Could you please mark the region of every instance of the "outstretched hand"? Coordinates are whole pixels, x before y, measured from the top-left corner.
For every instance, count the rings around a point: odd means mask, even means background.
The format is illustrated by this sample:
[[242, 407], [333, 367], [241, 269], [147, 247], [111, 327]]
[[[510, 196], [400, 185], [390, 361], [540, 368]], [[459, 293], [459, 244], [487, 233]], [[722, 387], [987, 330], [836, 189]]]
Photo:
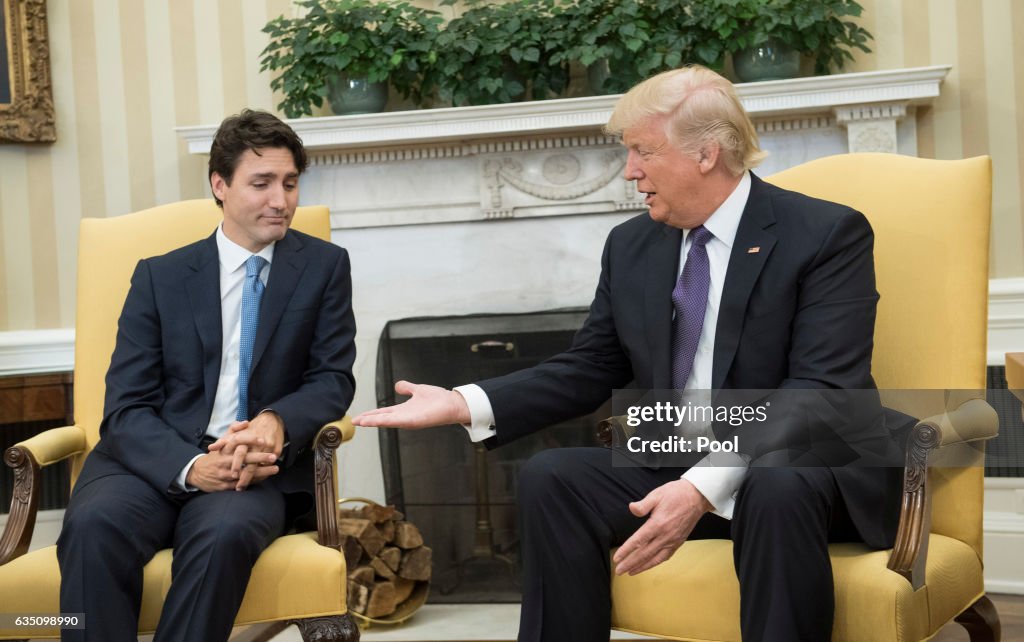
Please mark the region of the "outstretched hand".
[[616, 552], [613, 558], [616, 575], [635, 575], [651, 568], [669, 559], [672, 555], [686, 540], [701, 517], [714, 508], [690, 481], [681, 479], [663, 485], [655, 489], [640, 501], [629, 503], [630, 511], [638, 517], [649, 516], [647, 520]]
[[400, 404], [368, 411], [357, 416], [352, 420], [356, 426], [367, 427], [389, 427], [411, 429], [417, 429], [450, 424], [468, 424], [471, 420], [469, 408], [463, 396], [457, 392], [436, 386], [416, 384], [405, 381], [398, 381], [395, 385], [395, 391], [400, 395], [407, 395], [411, 398]]

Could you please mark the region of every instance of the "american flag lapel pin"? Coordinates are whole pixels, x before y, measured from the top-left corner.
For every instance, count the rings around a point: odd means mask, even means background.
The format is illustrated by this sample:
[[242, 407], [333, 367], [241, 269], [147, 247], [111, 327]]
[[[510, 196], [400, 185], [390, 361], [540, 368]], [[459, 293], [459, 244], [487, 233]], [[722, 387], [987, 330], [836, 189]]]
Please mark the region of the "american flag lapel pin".
[[760, 246], [756, 246], [748, 248], [747, 253], [750, 254], [755, 254], [760, 252]]

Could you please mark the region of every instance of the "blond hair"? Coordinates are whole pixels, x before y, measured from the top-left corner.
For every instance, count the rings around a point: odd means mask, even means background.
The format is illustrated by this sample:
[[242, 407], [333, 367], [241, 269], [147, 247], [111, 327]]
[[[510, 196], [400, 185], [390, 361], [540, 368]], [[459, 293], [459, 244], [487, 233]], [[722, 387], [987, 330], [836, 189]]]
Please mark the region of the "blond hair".
[[618, 101], [610, 118], [604, 129], [610, 135], [619, 136], [645, 119], [658, 116], [667, 116], [666, 133], [670, 141], [684, 153], [696, 157], [708, 142], [718, 143], [721, 157], [732, 174], [737, 175], [758, 165], [768, 154], [759, 148], [758, 135], [731, 82], [704, 66], [692, 65], [686, 67], [661, 73], [646, 80], [635, 86]]

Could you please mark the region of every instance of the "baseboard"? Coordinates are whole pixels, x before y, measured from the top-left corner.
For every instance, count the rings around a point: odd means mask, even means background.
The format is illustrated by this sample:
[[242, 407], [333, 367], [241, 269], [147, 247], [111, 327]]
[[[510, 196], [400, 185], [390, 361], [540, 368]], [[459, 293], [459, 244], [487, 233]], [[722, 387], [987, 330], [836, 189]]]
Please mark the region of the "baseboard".
[[985, 579], [985, 586], [986, 592], [994, 594], [1001, 594], [1024, 595], [1024, 580], [993, 580]]
[[[29, 550], [35, 550], [56, 544], [63, 522], [65, 509], [38, 510], [34, 531]], [[5, 528], [8, 518], [8, 514], [0, 514], [0, 533]]]
[[1020, 555], [1024, 548], [1024, 478], [985, 478], [984, 544], [985, 578], [986, 591], [994, 593], [1024, 594], [1024, 556]]

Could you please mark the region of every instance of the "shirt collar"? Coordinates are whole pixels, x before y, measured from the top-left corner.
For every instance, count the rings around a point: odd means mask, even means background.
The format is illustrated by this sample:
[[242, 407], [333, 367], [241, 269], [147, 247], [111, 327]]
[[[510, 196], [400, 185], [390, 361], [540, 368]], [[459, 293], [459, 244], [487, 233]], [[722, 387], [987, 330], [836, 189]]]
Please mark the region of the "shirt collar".
[[[242, 267], [253, 254], [224, 235], [222, 224], [217, 227], [216, 238], [220, 264], [230, 273]], [[268, 264], [272, 262], [276, 242], [269, 245], [256, 254], [267, 260]]]
[[[731, 249], [735, 239], [739, 224], [749, 196], [752, 183], [749, 172], [745, 170], [738, 184], [730, 195], [708, 219], [704, 224], [705, 228], [713, 234], [716, 239], [722, 242]], [[690, 230], [684, 230], [684, 241], [689, 234]]]

